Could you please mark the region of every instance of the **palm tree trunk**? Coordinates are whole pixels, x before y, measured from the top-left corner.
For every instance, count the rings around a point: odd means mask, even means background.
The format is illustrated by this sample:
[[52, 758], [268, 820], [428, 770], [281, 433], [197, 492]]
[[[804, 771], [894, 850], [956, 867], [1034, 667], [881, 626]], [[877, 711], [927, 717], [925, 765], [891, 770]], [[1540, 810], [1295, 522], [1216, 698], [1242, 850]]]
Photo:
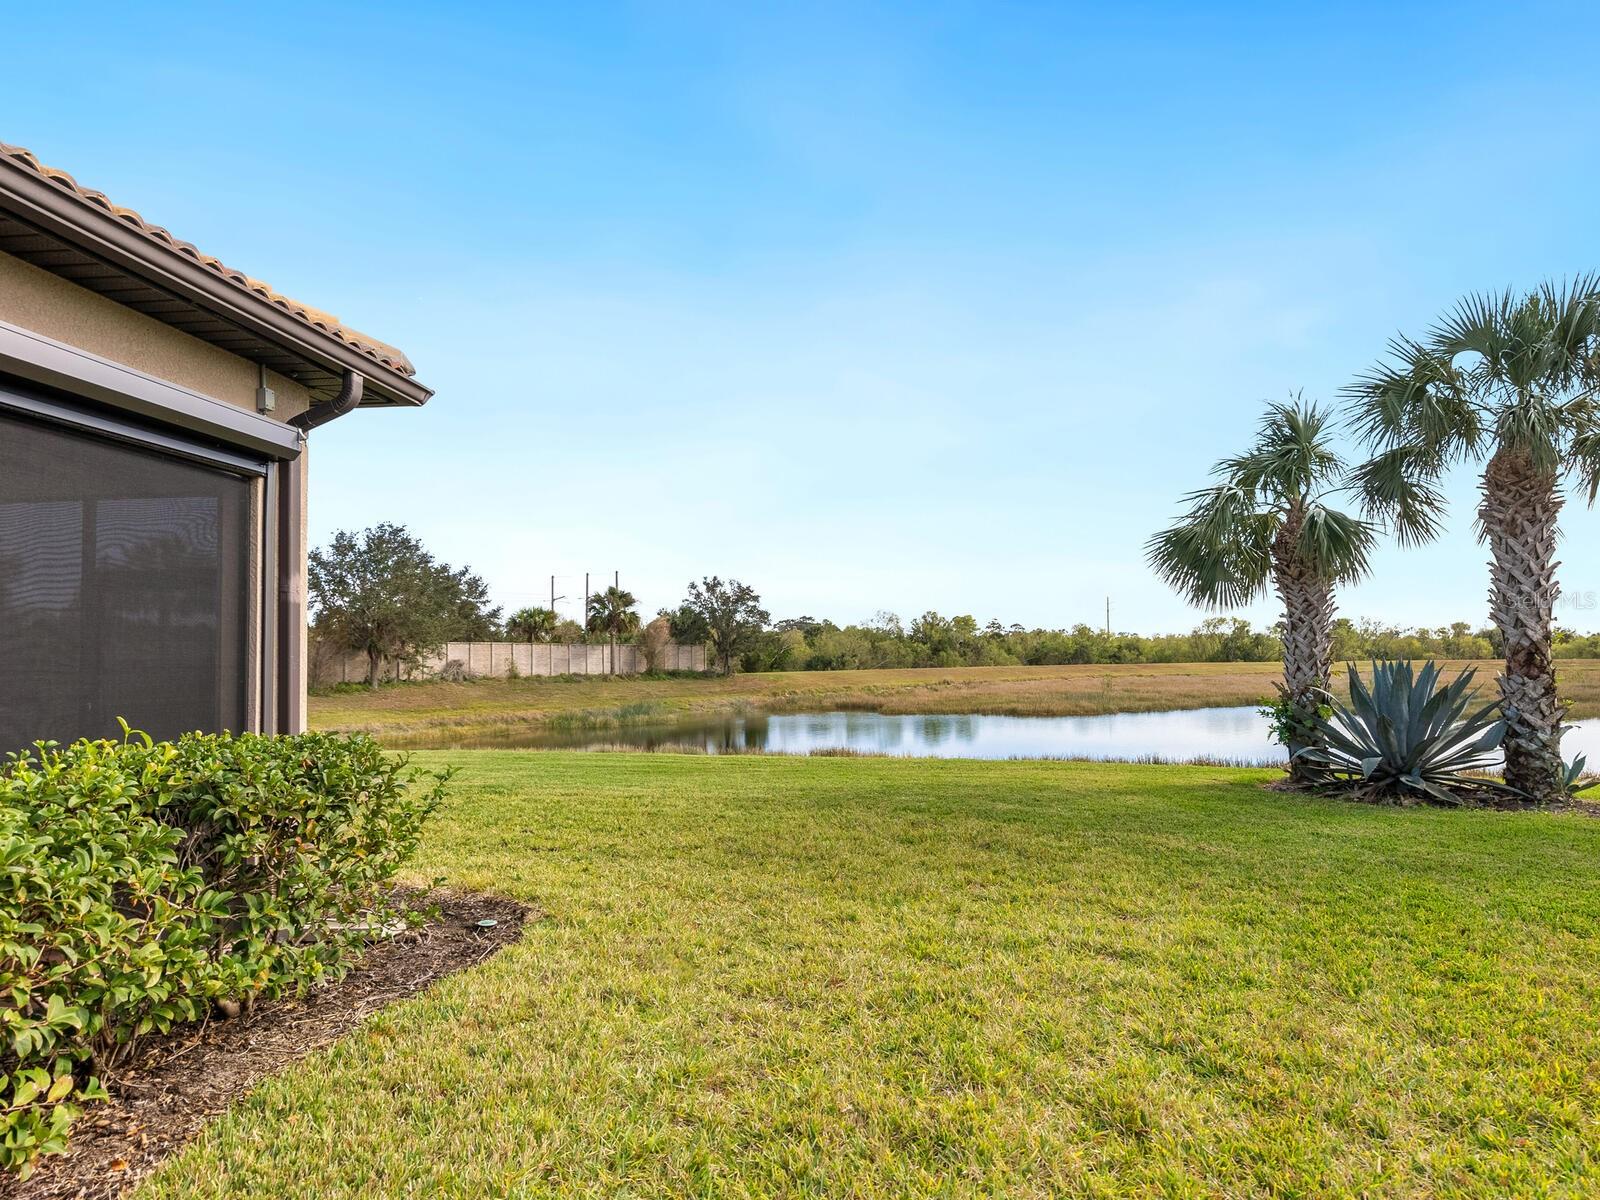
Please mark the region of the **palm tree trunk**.
[[1299, 750], [1318, 743], [1312, 722], [1318, 710], [1326, 701], [1331, 672], [1332, 634], [1335, 606], [1333, 584], [1303, 560], [1297, 546], [1302, 520], [1300, 512], [1291, 510], [1277, 534], [1272, 547], [1274, 585], [1285, 607], [1282, 639], [1284, 679], [1279, 692], [1291, 706], [1294, 726], [1290, 739], [1290, 779], [1301, 783], [1306, 777], [1307, 765], [1293, 756]]
[[1559, 595], [1554, 555], [1562, 500], [1555, 473], [1538, 471], [1527, 454], [1502, 447], [1492, 456], [1484, 472], [1479, 515], [1484, 537], [1491, 549], [1491, 616], [1504, 640], [1505, 670], [1498, 680], [1507, 732], [1504, 745], [1506, 782], [1540, 803], [1562, 798], [1563, 767], [1560, 747], [1562, 715], [1551, 652], [1554, 603]]

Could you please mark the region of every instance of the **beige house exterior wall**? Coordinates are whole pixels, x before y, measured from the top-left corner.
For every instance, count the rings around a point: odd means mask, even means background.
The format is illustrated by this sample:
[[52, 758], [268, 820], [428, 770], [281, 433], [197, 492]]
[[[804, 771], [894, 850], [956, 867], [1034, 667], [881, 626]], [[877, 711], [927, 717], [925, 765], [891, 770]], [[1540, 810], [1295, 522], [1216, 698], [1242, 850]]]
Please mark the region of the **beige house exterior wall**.
[[[0, 319], [9, 323], [221, 401], [254, 411], [259, 368], [253, 363], [9, 255], [0, 253]], [[300, 384], [269, 371], [266, 379], [278, 398], [272, 418], [283, 422], [310, 407], [309, 395]]]

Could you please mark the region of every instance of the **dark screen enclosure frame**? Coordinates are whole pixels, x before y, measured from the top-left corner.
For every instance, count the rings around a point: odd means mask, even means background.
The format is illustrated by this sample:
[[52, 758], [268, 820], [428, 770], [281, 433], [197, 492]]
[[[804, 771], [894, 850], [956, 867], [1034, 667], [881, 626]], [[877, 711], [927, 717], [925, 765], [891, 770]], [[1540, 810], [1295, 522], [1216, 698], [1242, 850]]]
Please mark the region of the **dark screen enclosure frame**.
[[[13, 751], [41, 737], [116, 736], [118, 715], [162, 738], [193, 728], [273, 731], [279, 707], [275, 662], [278, 640], [279, 463], [220, 442], [0, 377], [0, 472], [0, 506], [33, 503], [33, 519], [14, 510], [12, 541], [26, 540], [34, 555], [36, 573], [53, 574], [56, 596], [27, 611], [56, 620], [54, 635], [32, 645], [0, 578], [0, 642], [12, 652], [0, 658], [0, 752]], [[82, 525], [74, 532], [72, 504]], [[76, 601], [66, 596], [76, 579]]]

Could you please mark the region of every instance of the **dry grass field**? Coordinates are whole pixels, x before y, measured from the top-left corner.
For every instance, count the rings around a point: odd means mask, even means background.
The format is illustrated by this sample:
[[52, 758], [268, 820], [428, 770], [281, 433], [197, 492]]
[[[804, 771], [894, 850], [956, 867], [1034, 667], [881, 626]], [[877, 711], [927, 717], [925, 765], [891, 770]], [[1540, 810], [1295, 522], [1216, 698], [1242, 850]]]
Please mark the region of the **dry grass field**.
[[[895, 714], [990, 714], [1024, 716], [1064, 716], [1254, 704], [1270, 698], [1280, 668], [1275, 662], [909, 669], [905, 670], [764, 673], [717, 677], [627, 678], [536, 678], [388, 685], [375, 691], [347, 690], [311, 698], [311, 717], [314, 728], [365, 731], [422, 743], [430, 731], [447, 729], [456, 734], [525, 723], [568, 723], [594, 726], [750, 709], [770, 711], [874, 711]], [[1560, 665], [1560, 681], [1575, 718], [1600, 714], [1600, 660], [1567, 660]], [[1478, 663], [1480, 687], [1490, 696], [1497, 663]]]

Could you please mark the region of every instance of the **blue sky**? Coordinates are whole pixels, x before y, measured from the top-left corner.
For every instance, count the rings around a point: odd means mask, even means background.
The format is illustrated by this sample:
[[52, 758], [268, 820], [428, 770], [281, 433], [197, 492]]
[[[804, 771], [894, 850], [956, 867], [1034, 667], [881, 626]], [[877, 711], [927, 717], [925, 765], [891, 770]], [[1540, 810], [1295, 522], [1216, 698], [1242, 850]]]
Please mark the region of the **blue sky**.
[[[1428, 5], [1314, 6], [820, 5], [151, 5], [36, 5], [7, 13], [11, 58], [0, 84], [0, 139], [24, 145], [230, 263], [407, 350], [438, 395], [423, 412], [361, 412], [313, 435], [313, 535], [390, 519], [409, 525], [446, 559], [473, 564], [509, 608], [616, 570], [649, 610], [678, 601], [690, 577], [730, 573], [756, 585], [776, 615], [959, 612], [1049, 626], [1101, 621], [1107, 593], [1119, 629], [1185, 629], [1198, 618], [1143, 567], [1141, 545], [1215, 460], [1247, 439], [1263, 398], [1328, 398], [1398, 330], [1419, 331], [1461, 293], [1600, 267], [1600, 18], [1590, 6]], [[1471, 537], [1472, 479], [1461, 475], [1448, 538], [1423, 550], [1382, 552], [1375, 577], [1344, 596], [1346, 613], [1406, 624], [1486, 619], [1484, 552]], [[1600, 516], [1573, 504], [1566, 520], [1564, 624], [1600, 627]]]

